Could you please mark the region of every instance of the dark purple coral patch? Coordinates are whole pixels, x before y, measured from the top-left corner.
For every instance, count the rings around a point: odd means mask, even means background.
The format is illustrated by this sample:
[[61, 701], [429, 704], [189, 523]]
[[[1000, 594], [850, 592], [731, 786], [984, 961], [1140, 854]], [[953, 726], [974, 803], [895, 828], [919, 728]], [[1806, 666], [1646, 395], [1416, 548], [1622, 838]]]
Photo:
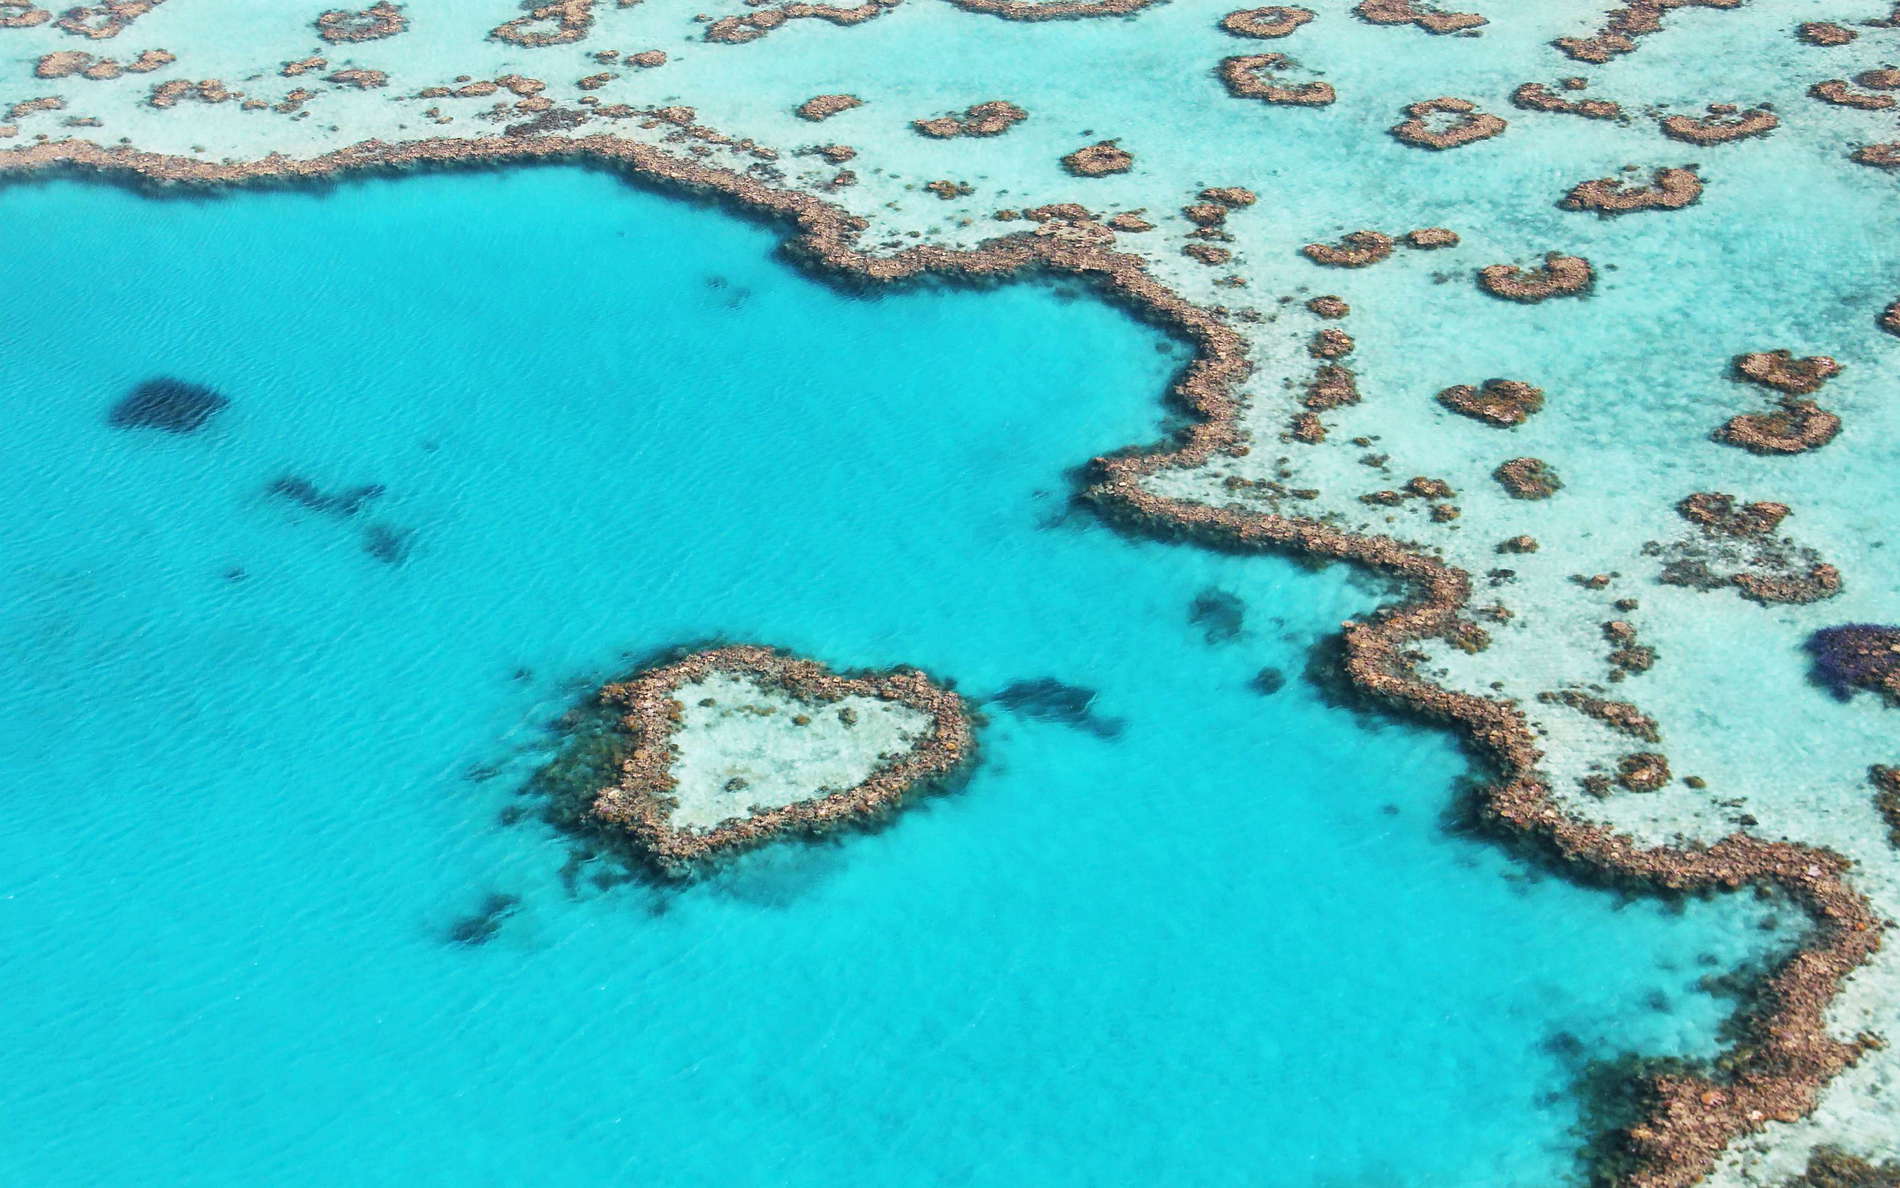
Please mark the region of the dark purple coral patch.
[[1900, 705], [1900, 627], [1865, 624], [1846, 624], [1816, 631], [1805, 646], [1812, 656], [1815, 679], [1843, 700], [1860, 688], [1878, 691], [1892, 703]]

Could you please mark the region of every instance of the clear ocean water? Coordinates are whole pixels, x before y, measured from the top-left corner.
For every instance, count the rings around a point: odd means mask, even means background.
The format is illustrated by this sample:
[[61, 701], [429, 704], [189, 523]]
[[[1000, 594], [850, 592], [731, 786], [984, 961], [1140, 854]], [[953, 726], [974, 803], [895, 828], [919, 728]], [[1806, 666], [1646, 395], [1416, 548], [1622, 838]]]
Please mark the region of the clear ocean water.
[[[771, 231], [579, 170], [548, 169], [182, 201], [62, 181], [0, 190], [1, 287], [0, 596], [0, 1032], [0, 1183], [337, 1183], [1550, 1185], [1571, 1172], [1580, 1063], [1625, 1052], [1707, 1054], [1728, 1004], [1695, 990], [1697, 979], [1778, 942], [1759, 903], [1721, 900], [1673, 911], [1567, 885], [1445, 825], [1465, 764], [1448, 736], [1330, 708], [1302, 673], [1311, 645], [1380, 596], [1344, 573], [1125, 538], [1068, 504], [1077, 464], [1161, 431], [1160, 393], [1184, 350], [1101, 303], [1037, 285], [849, 297], [787, 268]], [[1117, 735], [991, 710], [974, 778], [878, 832], [770, 849], [690, 887], [607, 886], [538, 818], [502, 823], [578, 697], [655, 647], [711, 638], [774, 642], [838, 665], [918, 664], [978, 695], [1043, 676], [1095, 689]], [[110, 405], [155, 375], [213, 386], [231, 405], [193, 436], [110, 428]], [[288, 475], [330, 492], [381, 484], [355, 517], [309, 509], [266, 491]], [[495, 893], [522, 897], [487, 944], [456, 944], [451, 931]], [[1210, 589], [1244, 604], [1239, 635], [1215, 639], [1189, 608]], [[365, 551], [373, 531], [401, 544], [396, 563]], [[1263, 666], [1289, 678], [1272, 696], [1251, 686]]]

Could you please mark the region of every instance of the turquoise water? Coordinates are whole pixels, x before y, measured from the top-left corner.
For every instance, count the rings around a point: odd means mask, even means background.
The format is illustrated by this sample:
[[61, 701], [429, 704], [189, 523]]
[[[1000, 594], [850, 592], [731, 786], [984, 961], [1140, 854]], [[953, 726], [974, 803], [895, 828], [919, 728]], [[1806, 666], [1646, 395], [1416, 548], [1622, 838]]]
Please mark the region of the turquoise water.
[[[1444, 824], [1464, 764], [1448, 737], [1328, 708], [1301, 674], [1309, 647], [1378, 597], [1345, 574], [1123, 538], [1067, 505], [1074, 465], [1158, 431], [1158, 394], [1184, 351], [1101, 304], [1037, 286], [848, 298], [784, 267], [771, 232], [574, 170], [352, 184], [328, 194], [161, 201], [65, 182], [0, 191], [1, 255], [6, 356], [0, 494], [1, 995], [0, 1178], [9, 1183], [464, 1182], [1547, 1185], [1568, 1171], [1577, 1109], [1564, 1093], [1581, 1056], [1708, 1051], [1725, 1005], [1693, 990], [1696, 979], [1765, 945], [1761, 905], [1728, 901], [1671, 912], [1549, 880]], [[774, 642], [838, 665], [916, 663], [976, 694], [1045, 675], [1092, 688], [1125, 729], [1113, 738], [992, 708], [975, 777], [877, 833], [772, 849], [684, 890], [562, 876], [571, 842], [535, 819], [501, 823], [575, 698], [653, 648], [712, 637]], [[232, 405], [193, 437], [109, 428], [105, 412], [126, 389], [159, 374], [216, 387]], [[266, 494], [286, 474], [329, 491], [384, 486], [356, 517], [324, 514]], [[1210, 587], [1245, 602], [1241, 636], [1211, 643], [1188, 609]], [[449, 931], [496, 892], [523, 899], [487, 945], [455, 945]], [[399, 564], [364, 551], [372, 524], [404, 543]], [[1249, 686], [1263, 665], [1290, 677], [1271, 697]]]

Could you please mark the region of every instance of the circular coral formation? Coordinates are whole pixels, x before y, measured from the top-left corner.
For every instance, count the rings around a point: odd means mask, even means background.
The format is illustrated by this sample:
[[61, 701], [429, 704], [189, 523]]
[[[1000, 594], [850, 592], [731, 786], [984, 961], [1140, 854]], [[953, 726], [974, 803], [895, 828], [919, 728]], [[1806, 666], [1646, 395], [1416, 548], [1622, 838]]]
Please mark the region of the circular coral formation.
[[1807, 395], [1818, 391], [1831, 378], [1841, 372], [1842, 366], [1829, 356], [1794, 357], [1789, 350], [1746, 353], [1735, 357], [1732, 365], [1739, 376], [1755, 384], [1792, 395]]
[[1472, 29], [1489, 23], [1486, 18], [1477, 13], [1449, 12], [1411, 0], [1361, 0], [1353, 9], [1354, 15], [1370, 23], [1385, 25], [1413, 24], [1433, 34], [1448, 34]]
[[1704, 185], [1694, 170], [1686, 167], [1669, 167], [1656, 170], [1649, 186], [1631, 187], [1626, 180], [1612, 177], [1583, 182], [1574, 187], [1559, 205], [1568, 210], [1591, 210], [1606, 216], [1646, 210], [1673, 210], [1685, 207], [1698, 200]]
[[395, 36], [406, 30], [408, 21], [399, 7], [384, 0], [380, 1], [367, 9], [358, 11], [337, 9], [324, 12], [317, 17], [315, 22], [317, 35], [325, 41], [333, 43], [358, 43]]
[[1120, 148], [1117, 141], [1110, 139], [1101, 141], [1077, 150], [1063, 157], [1061, 163], [1064, 169], [1073, 176], [1090, 178], [1126, 172], [1133, 168], [1134, 158], [1129, 152]]
[[922, 135], [943, 139], [961, 137], [989, 137], [1001, 135], [1028, 116], [1028, 112], [1012, 103], [1002, 100], [991, 100], [974, 104], [967, 108], [961, 117], [949, 116], [912, 121], [912, 127]]
[[1308, 300], [1305, 305], [1309, 311], [1322, 318], [1333, 319], [1345, 318], [1351, 311], [1350, 305], [1339, 297], [1331, 295], [1321, 295]]
[[1481, 387], [1459, 385], [1442, 390], [1437, 397], [1438, 402], [1452, 411], [1497, 427], [1510, 427], [1522, 424], [1531, 416], [1542, 409], [1544, 402], [1544, 390], [1520, 381], [1493, 378], [1486, 380]]
[[1820, 408], [1813, 401], [1785, 398], [1777, 411], [1763, 414], [1743, 414], [1732, 418], [1716, 431], [1715, 440], [1762, 455], [1785, 455], [1802, 453], [1826, 446], [1838, 433], [1843, 423], [1837, 415]]
[[1856, 39], [1857, 33], [1849, 28], [1830, 22], [1805, 22], [1797, 27], [1797, 37], [1807, 44], [1824, 47], [1833, 47], [1848, 44]]
[[[854, 7], [797, 2], [748, 14], [724, 17], [709, 24], [704, 33], [706, 41], [730, 44], [741, 44], [754, 41], [796, 19], [819, 19], [840, 26], [855, 25], [875, 18], [895, 7], [899, 0], [867, 0]], [[569, 0], [571, 4], [584, 0]]]
[[[760, 646], [742, 645], [699, 652], [602, 690], [602, 701], [627, 710], [620, 723], [628, 742], [617, 780], [599, 791], [591, 810], [595, 822], [622, 831], [662, 872], [680, 875], [710, 856], [746, 849], [788, 832], [818, 833], [889, 812], [922, 785], [940, 779], [967, 762], [975, 750], [972, 719], [962, 698], [913, 669], [846, 675]], [[677, 785], [671, 772], [683, 707], [674, 696], [679, 687], [714, 674], [739, 675], [815, 708], [856, 696], [896, 702], [929, 716], [929, 734], [905, 754], [881, 761], [857, 786], [724, 821], [708, 829], [682, 829], [672, 824], [668, 793]]]
[[493, 39], [531, 48], [573, 43], [583, 39], [591, 27], [595, 0], [555, 0], [555, 2], [531, 9], [526, 15], [507, 21], [491, 30], [489, 36]]
[[[1525, 110], [1569, 114], [1595, 119], [1619, 119], [1622, 115], [1622, 107], [1613, 101], [1592, 99], [1574, 100], [1564, 98], [1540, 83], [1525, 83], [1514, 89], [1511, 98], [1513, 105]], [[1566, 81], [1585, 82], [1578, 79]]]
[[1432, 250], [1453, 247], [1461, 242], [1459, 235], [1450, 229], [1441, 227], [1429, 227], [1412, 230], [1405, 235], [1405, 242], [1415, 249]]
[[1487, 266], [1478, 272], [1478, 284], [1487, 292], [1498, 297], [1523, 303], [1536, 303], [1553, 297], [1581, 295], [1594, 285], [1594, 272], [1587, 259], [1550, 251], [1539, 267], [1532, 269], [1503, 264]]
[[849, 94], [823, 94], [807, 99], [796, 110], [796, 114], [807, 121], [818, 122], [843, 111], [863, 105], [864, 101], [856, 96]]
[[1337, 244], [1310, 243], [1302, 247], [1301, 252], [1316, 263], [1328, 266], [1357, 268], [1371, 265], [1387, 259], [1393, 251], [1394, 242], [1391, 237], [1375, 230], [1363, 229], [1348, 234]]
[[1541, 500], [1549, 497], [1564, 486], [1556, 472], [1543, 460], [1532, 457], [1522, 457], [1506, 461], [1494, 470], [1493, 476], [1513, 498], [1528, 500]]
[[1292, 84], [1280, 82], [1271, 77], [1272, 73], [1290, 67], [1293, 62], [1283, 54], [1267, 54], [1234, 56], [1222, 60], [1218, 70], [1223, 83], [1231, 95], [1240, 98], [1255, 98], [1271, 104], [1299, 106], [1325, 106], [1336, 101], [1336, 93], [1331, 84], [1321, 81]]
[[1268, 6], [1234, 11], [1225, 15], [1219, 23], [1222, 29], [1235, 36], [1265, 39], [1281, 38], [1289, 35], [1301, 26], [1313, 19], [1315, 14], [1308, 9], [1290, 6]]
[[1660, 129], [1670, 138], [1699, 145], [1712, 145], [1766, 135], [1779, 126], [1780, 121], [1773, 112], [1762, 106], [1742, 111], [1732, 105], [1708, 105], [1708, 116], [1696, 118], [1676, 114], [1660, 120]]
[[[1506, 130], [1508, 122], [1497, 116], [1477, 111], [1475, 102], [1455, 97], [1441, 97], [1409, 104], [1404, 110], [1408, 118], [1389, 130], [1391, 135], [1409, 145], [1436, 150], [1446, 150], [1494, 137]], [[1449, 121], [1433, 118], [1446, 115], [1457, 117]]]

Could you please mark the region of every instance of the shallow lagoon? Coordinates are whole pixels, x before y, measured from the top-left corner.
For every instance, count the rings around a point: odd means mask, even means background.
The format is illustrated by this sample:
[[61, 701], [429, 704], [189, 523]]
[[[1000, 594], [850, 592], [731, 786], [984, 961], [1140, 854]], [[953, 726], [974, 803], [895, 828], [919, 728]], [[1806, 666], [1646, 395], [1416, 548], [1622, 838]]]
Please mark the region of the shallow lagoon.
[[[0, 191], [6, 272], [38, 280], [1, 292], [11, 423], [0, 468], [0, 768], [11, 776], [0, 829], [7, 1077], [0, 1171], [11, 1182], [473, 1181], [1024, 1183], [1548, 1184], [1568, 1166], [1577, 1054], [1706, 1051], [1724, 1007], [1692, 984], [1762, 944], [1755, 903], [1694, 904], [1682, 915], [1570, 887], [1443, 827], [1463, 762], [1447, 736], [1329, 709], [1300, 674], [1311, 644], [1378, 597], [1343, 573], [1125, 539], [1068, 506], [1071, 466], [1154, 432], [1179, 348], [1101, 304], [1030, 286], [848, 298], [785, 268], [769, 231], [569, 169], [169, 202], [61, 182]], [[975, 778], [875, 833], [770, 850], [687, 890], [600, 885], [538, 821], [502, 825], [561, 713], [635, 655], [710, 636], [780, 643], [835, 665], [916, 663], [978, 695], [1044, 676], [1095, 689], [1115, 736], [992, 709]], [[191, 437], [110, 428], [111, 403], [158, 374], [213, 386], [233, 403]], [[382, 484], [354, 517], [267, 494], [287, 474], [331, 492]], [[1240, 636], [1212, 643], [1189, 609], [1210, 588], [1241, 598]], [[522, 898], [486, 945], [454, 944], [450, 932], [496, 892]], [[1263, 665], [1293, 677], [1272, 697], [1250, 686]]]

